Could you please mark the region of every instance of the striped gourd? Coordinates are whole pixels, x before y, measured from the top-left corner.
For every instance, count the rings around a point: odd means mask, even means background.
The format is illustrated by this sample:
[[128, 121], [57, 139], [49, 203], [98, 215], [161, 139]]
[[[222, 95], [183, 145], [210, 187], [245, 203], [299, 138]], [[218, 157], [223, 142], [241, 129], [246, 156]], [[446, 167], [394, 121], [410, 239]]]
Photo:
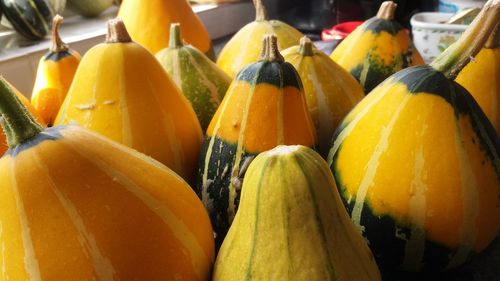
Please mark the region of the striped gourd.
[[8, 86], [0, 79], [0, 111], [10, 148], [0, 160], [0, 261], [2, 265], [1, 280], [190, 280], [209, 280], [214, 256], [213, 237], [209, 219], [203, 206], [187, 183], [165, 166], [138, 152], [77, 126], [60, 126], [43, 130], [26, 111]]
[[246, 175], [241, 196], [240, 208], [219, 252], [214, 270], [213, 281], [256, 280], [305, 280], [334, 280], [371, 281], [382, 280], [378, 268], [366, 243], [349, 219], [335, 186], [335, 182], [326, 162], [312, 149], [302, 146], [279, 146], [271, 150], [260, 154], [250, 165]]
[[280, 144], [300, 144], [311, 147], [316, 145], [316, 133], [308, 111], [301, 82], [293, 66], [285, 62], [277, 49], [277, 38], [273, 35], [265, 37], [263, 54], [261, 60], [244, 68], [231, 84], [223, 100], [209, 126], [199, 159], [196, 190], [208, 210], [216, 236], [216, 246], [220, 246], [237, 211], [243, 178], [249, 163], [258, 153], [271, 149]]
[[302, 37], [300, 45], [288, 48], [282, 52], [284, 58], [296, 68], [303, 83], [307, 104], [318, 134], [318, 142], [319, 150], [325, 158], [328, 153], [334, 131], [347, 114], [364, 96], [363, 90], [354, 77], [333, 61], [325, 54], [320, 50], [316, 49], [313, 44], [307, 37]]
[[262, 38], [267, 34], [275, 34], [278, 38], [278, 48], [282, 50], [298, 44], [300, 39], [304, 35], [291, 26], [281, 21], [268, 19], [266, 10], [261, 0], [253, 0], [256, 10], [256, 19], [243, 27], [229, 40], [221, 51], [217, 60], [217, 65], [232, 78], [236, 77], [239, 71], [249, 64], [256, 62], [260, 56]]
[[203, 139], [201, 128], [194, 111], [188, 101], [179, 91], [153, 55], [144, 48], [131, 40], [121, 20], [117, 19], [109, 21], [109, 31], [107, 42], [93, 47], [84, 55], [75, 75], [73, 83], [55, 120], [55, 125], [75, 123], [102, 134], [114, 140], [131, 147], [152, 157], [166, 165], [187, 180], [192, 180], [195, 174], [196, 164]]
[[330, 56], [333, 60], [353, 75], [360, 83], [367, 94], [380, 83], [392, 74], [400, 70], [410, 66], [423, 65], [424, 61], [413, 44], [407, 32], [401, 24], [393, 20], [395, 11], [397, 4], [391, 1], [385, 1], [382, 4], [376, 16], [366, 21], [345, 38], [334, 50]]
[[40, 60], [38, 66], [36, 79], [31, 98], [31, 102], [41, 115], [46, 123], [51, 127], [56, 117], [60, 107], [69, 89], [81, 58], [79, 53], [71, 49], [61, 40], [59, 32], [59, 27], [63, 19], [60, 15], [55, 15], [52, 26], [52, 45], [49, 51]]
[[498, 25], [495, 31], [490, 37], [484, 48], [478, 54], [459, 74], [455, 81], [468, 90], [478, 103], [488, 118], [494, 126], [498, 135], [500, 132], [500, 25]]
[[218, 66], [196, 48], [191, 45], [185, 45], [182, 41], [180, 26], [178, 23], [171, 24], [169, 48], [164, 49], [157, 53], [156, 57], [171, 78], [181, 90], [191, 103], [196, 113], [203, 131], [205, 131], [216, 110], [223, 98], [231, 82], [231, 78], [217, 67]]
[[0, 9], [18, 33], [31, 40], [38, 40], [42, 39], [50, 32], [52, 19], [54, 16], [54, 11], [49, 1], [47, 0], [0, 0]]
[[183, 31], [184, 39], [206, 55], [211, 59], [215, 61], [215, 55], [209, 34], [203, 23], [194, 12], [187, 0], [123, 0], [120, 6], [118, 17], [122, 18], [126, 25], [134, 41], [142, 45], [154, 54], [169, 46], [169, 24], [177, 22], [183, 26]]
[[464, 65], [477, 53], [500, 18], [500, 0], [489, 2], [459, 41], [450, 47], [429, 66], [412, 67], [394, 74], [372, 92], [351, 111], [341, 124], [328, 159], [345, 205], [353, 221], [364, 234], [380, 266], [416, 271], [421, 270], [442, 270], [459, 266], [473, 254], [482, 251], [496, 237], [500, 224], [500, 142], [493, 127], [470, 94], [453, 79]]

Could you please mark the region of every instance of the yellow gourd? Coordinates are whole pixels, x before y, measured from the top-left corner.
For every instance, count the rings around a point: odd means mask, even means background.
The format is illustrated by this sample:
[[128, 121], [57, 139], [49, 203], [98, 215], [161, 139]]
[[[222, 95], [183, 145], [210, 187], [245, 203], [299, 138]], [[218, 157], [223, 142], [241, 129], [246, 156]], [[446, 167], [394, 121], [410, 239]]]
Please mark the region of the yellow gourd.
[[162, 164], [138, 152], [77, 126], [58, 126], [44, 130], [27, 112], [4, 80], [0, 78], [0, 112], [10, 148], [0, 160], [0, 261], [2, 267], [1, 280], [35, 280], [44, 281], [67, 280], [182, 280], [205, 281], [209, 280], [214, 257], [214, 243], [209, 218], [203, 206], [186, 182]]
[[131, 147], [152, 157], [166, 165], [187, 180], [192, 180], [202, 141], [201, 128], [195, 113], [189, 102], [179, 91], [153, 55], [144, 48], [131, 40], [121, 20], [117, 19], [109, 22], [109, 32], [107, 41], [92, 48], [84, 56], [75, 76], [74, 82], [61, 108], [56, 120], [57, 125], [74, 123], [102, 134], [114, 140]]
[[60, 15], [56, 15], [53, 20], [52, 29], [52, 45], [48, 53], [41, 58], [38, 65], [37, 74], [31, 100], [32, 105], [36, 108], [41, 115], [44, 121], [51, 127], [56, 117], [60, 107], [71, 85], [75, 73], [81, 58], [79, 53], [71, 49], [61, 40], [59, 32], [59, 27], [63, 19]]

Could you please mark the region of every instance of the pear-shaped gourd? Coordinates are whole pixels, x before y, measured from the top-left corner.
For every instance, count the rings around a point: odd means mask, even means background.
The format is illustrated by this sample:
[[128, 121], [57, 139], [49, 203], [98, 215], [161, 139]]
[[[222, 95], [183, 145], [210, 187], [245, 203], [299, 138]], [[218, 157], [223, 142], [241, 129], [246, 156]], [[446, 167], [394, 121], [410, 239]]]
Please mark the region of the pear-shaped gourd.
[[[12, 85], [5, 80], [3, 80], [6, 85], [14, 92], [17, 97], [39, 124], [45, 127], [46, 125], [43, 119], [37, 110], [30, 104], [29, 100]], [[7, 141], [4, 133], [1, 129], [0, 132], [0, 157], [7, 151], [8, 147]]]
[[70, 7], [77, 11], [77, 13], [82, 15], [86, 17], [93, 17], [97, 16], [103, 12], [105, 10], [113, 5], [114, 0], [68, 0]]
[[59, 27], [63, 19], [60, 15], [55, 15], [52, 26], [52, 45], [48, 53], [43, 56], [39, 62], [33, 92], [31, 98], [31, 102], [41, 115], [46, 123], [51, 127], [58, 113], [60, 107], [70, 87], [81, 58], [79, 53], [71, 49], [61, 40], [59, 32]]
[[136, 42], [147, 48], [151, 53], [155, 54], [169, 45], [169, 24], [177, 22], [183, 26], [183, 38], [214, 61], [215, 55], [211, 42], [210, 35], [201, 21], [193, 11], [187, 0], [123, 0], [120, 6], [118, 16], [123, 19], [132, 38]]
[[468, 90], [478, 103], [495, 128], [498, 136], [500, 133], [500, 23], [483, 48], [470, 63], [466, 65], [462, 71], [457, 75], [456, 82]]
[[200, 156], [196, 184], [196, 191], [208, 210], [216, 236], [216, 246], [220, 246], [235, 215], [238, 207], [241, 188], [246, 169], [253, 158], [258, 154], [281, 144], [300, 144], [311, 147], [316, 146], [316, 132], [308, 111], [300, 78], [292, 65], [284, 61], [277, 48], [277, 38], [273, 35], [269, 35], [264, 38], [264, 47], [261, 60], [244, 68], [238, 75], [231, 85], [209, 126]]
[[366, 94], [388, 77], [398, 71], [410, 66], [423, 65], [424, 61], [414, 46], [407, 32], [401, 24], [394, 20], [394, 15], [397, 4], [391, 1], [385, 1], [382, 4], [376, 16], [366, 21], [345, 38], [334, 50], [330, 56], [333, 60], [353, 75], [360, 83]]
[[353, 76], [333, 61], [325, 54], [320, 50], [316, 49], [308, 37], [303, 37], [299, 45], [288, 48], [282, 52], [284, 59], [295, 67], [303, 83], [308, 108], [317, 130], [319, 149], [322, 155], [326, 158], [330, 147], [334, 131], [347, 114], [364, 96], [363, 90]]
[[272, 150], [262, 153], [250, 164], [244, 181], [239, 210], [218, 255], [213, 276], [213, 281], [263, 280], [341, 280], [372, 281], [381, 280], [380, 273], [373, 257], [365, 241], [349, 219], [335, 186], [335, 182], [326, 162], [312, 149], [302, 146], [278, 146]]
[[117, 19], [109, 21], [109, 31], [107, 42], [96, 46], [89, 50], [82, 59], [71, 88], [59, 112], [55, 124], [67, 124], [74, 123], [102, 134], [114, 140], [131, 147], [152, 157], [166, 165], [187, 180], [192, 180], [202, 141], [202, 131], [194, 111], [188, 101], [179, 91], [154, 56], [141, 46], [131, 40], [121, 20]]
[[282, 50], [295, 45], [299, 44], [300, 39], [303, 35], [297, 30], [291, 26], [281, 21], [268, 19], [266, 10], [261, 0], [253, 0], [256, 10], [256, 19], [242, 28], [229, 40], [221, 51], [217, 60], [217, 65], [232, 78], [236, 77], [239, 71], [244, 67], [259, 60], [261, 49], [261, 44], [263, 37], [267, 34], [275, 34], [278, 38], [278, 49]]
[[170, 43], [169, 48], [164, 49], [157, 53], [156, 57], [171, 78], [181, 90], [191, 103], [196, 113], [201, 125], [203, 132], [207, 129], [208, 125], [225, 94], [231, 82], [231, 78], [217, 67], [218, 66], [201, 52], [191, 45], [186, 45], [182, 42], [182, 38], [179, 24], [172, 24], [170, 32]]
[[208, 216], [203, 206], [187, 183], [165, 166], [138, 152], [77, 126], [58, 126], [45, 130], [30, 116], [5, 82], [0, 79], [0, 112], [10, 148], [0, 160], [0, 240], [2, 272], [2, 280], [198, 280], [202, 281], [209, 280], [214, 256], [213, 236]]
[[361, 101], [345, 118], [337, 131], [335, 140], [328, 159], [341, 195], [354, 223], [366, 237], [379, 265], [391, 269], [401, 268], [409, 271], [450, 269], [461, 265], [474, 253], [482, 252], [497, 235], [500, 224], [500, 142], [493, 127], [470, 94], [453, 80], [460, 70], [481, 48], [500, 18], [500, 0], [486, 2], [483, 10], [460, 39], [437, 58], [431, 65], [407, 68], [393, 75]]

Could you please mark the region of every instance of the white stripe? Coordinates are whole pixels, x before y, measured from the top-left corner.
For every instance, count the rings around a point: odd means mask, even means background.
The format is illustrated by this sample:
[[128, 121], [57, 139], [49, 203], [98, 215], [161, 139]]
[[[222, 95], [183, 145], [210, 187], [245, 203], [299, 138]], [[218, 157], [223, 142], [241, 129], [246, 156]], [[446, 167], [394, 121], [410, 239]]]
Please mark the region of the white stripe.
[[5, 250], [5, 242], [3, 238], [3, 225], [0, 221], [0, 240], [2, 241], [1, 244], [2, 265], [2, 276], [3, 280], [7, 280], [9, 279], [6, 273], [6, 269]]
[[77, 230], [77, 237], [86, 255], [90, 254], [96, 273], [100, 280], [106, 281], [110, 280], [114, 280], [115, 269], [114, 269], [112, 264], [107, 258], [103, 256], [97, 245], [95, 239], [87, 229], [82, 218], [78, 212], [77, 208], [72, 203], [57, 187], [51, 177], [48, 169], [38, 154], [35, 154], [33, 158], [39, 168], [47, 177], [46, 179], [61, 205]]
[[28, 276], [30, 281], [41, 281], [41, 276], [39, 266], [31, 237], [30, 229], [28, 220], [26, 212], [18, 187], [15, 171], [15, 164], [16, 160], [14, 157], [12, 160], [11, 173], [13, 192], [15, 198], [17, 211], [21, 228], [21, 233], [24, 249], [25, 254], [24, 259], [24, 264], [25, 270]]
[[392, 132], [394, 126], [399, 117], [401, 111], [405, 107], [412, 95], [407, 94], [403, 99], [393, 115], [387, 127], [382, 129], [380, 140], [376, 146], [373, 153], [366, 166], [366, 171], [358, 189], [351, 217], [356, 227], [362, 232], [364, 231], [364, 227], [360, 224], [362, 212], [368, 190], [372, 186], [378, 167], [380, 158], [389, 146], [389, 138]]
[[173, 56], [172, 57], [172, 72], [173, 72], [171, 77], [178, 88], [182, 90], [182, 85], [181, 72], [179, 58], [179, 51], [180, 50], [176, 49], [173, 51], [175, 52]]
[[[406, 243], [405, 250], [405, 254], [403, 262], [403, 268], [407, 270], [418, 271], [423, 265], [422, 261], [424, 256], [425, 244], [426, 237], [424, 228], [426, 216], [426, 196], [427, 186], [424, 180], [425, 175], [424, 172], [425, 161], [422, 144], [420, 146], [416, 153], [415, 158], [413, 177], [410, 187], [409, 214], [411, 221], [411, 231], [409, 240]], [[421, 135], [422, 137], [427, 126], [424, 125]]]

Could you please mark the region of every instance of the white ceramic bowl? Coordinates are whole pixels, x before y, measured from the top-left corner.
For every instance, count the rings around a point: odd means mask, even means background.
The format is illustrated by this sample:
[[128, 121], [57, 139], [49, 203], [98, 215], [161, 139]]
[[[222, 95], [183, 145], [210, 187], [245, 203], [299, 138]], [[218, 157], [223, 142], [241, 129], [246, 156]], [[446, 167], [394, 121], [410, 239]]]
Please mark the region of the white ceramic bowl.
[[416, 47], [426, 62], [428, 64], [450, 45], [456, 41], [466, 29], [468, 25], [448, 24], [441, 23], [448, 20], [453, 14], [449, 13], [427, 12], [418, 13], [413, 16], [410, 21], [412, 28], [413, 40]]

